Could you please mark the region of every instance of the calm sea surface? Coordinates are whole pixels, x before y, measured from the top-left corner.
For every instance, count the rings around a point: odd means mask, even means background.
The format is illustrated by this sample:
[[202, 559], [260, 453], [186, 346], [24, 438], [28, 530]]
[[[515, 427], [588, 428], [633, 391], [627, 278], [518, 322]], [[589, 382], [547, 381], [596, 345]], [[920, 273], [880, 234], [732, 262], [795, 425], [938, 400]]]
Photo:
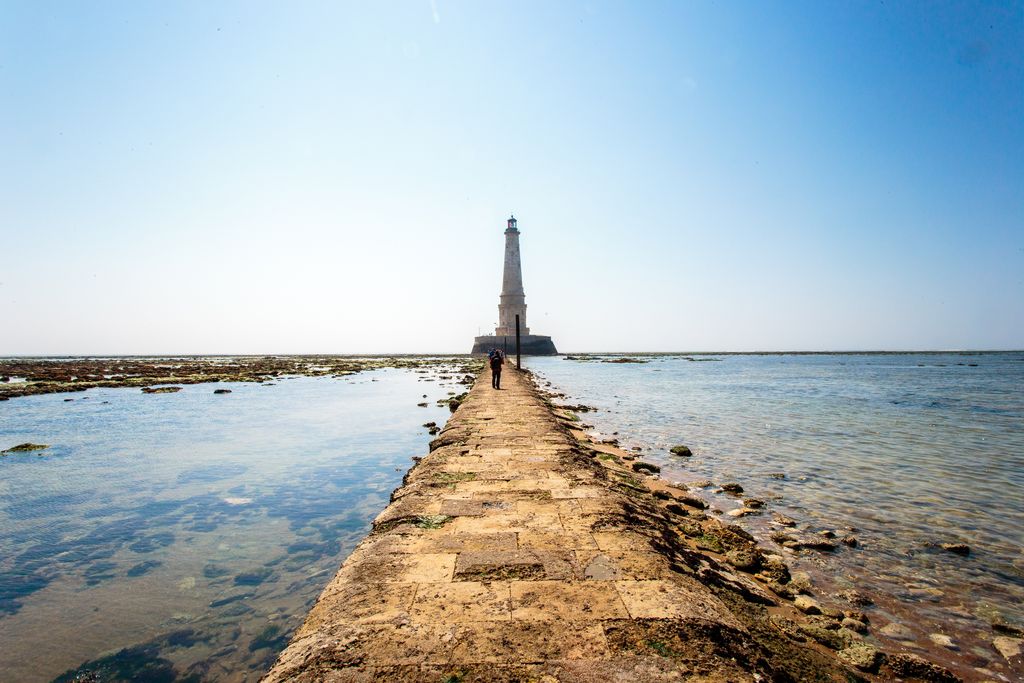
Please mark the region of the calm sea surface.
[[[174, 394], [147, 395], [129, 388], [19, 398], [0, 403], [0, 450], [27, 441], [53, 445], [41, 455], [24, 453], [0, 457], [0, 681], [47, 681], [90, 660], [128, 679], [154, 681], [182, 679], [255, 680], [271, 663], [316, 597], [389, 499], [415, 455], [425, 455], [430, 438], [421, 424], [431, 420], [443, 425], [450, 412], [434, 401], [465, 388], [439, 378], [441, 367], [427, 371], [381, 370], [339, 379], [288, 378], [269, 386], [241, 383], [191, 385]], [[213, 395], [214, 388], [231, 388], [230, 395]]]
[[[856, 587], [874, 596], [878, 605], [869, 612], [876, 633], [890, 621], [902, 625], [898, 646], [929, 651], [976, 679], [975, 667], [989, 667], [1013, 681], [1015, 673], [999, 667], [1002, 659], [992, 648], [991, 620], [1024, 625], [1024, 353], [857, 355], [749, 355], [636, 357], [650, 362], [639, 364], [582, 362], [560, 358], [530, 358], [525, 364], [568, 396], [564, 402], [589, 404], [600, 410], [579, 416], [605, 439], [618, 431], [624, 447], [642, 446], [644, 459], [662, 464], [664, 479], [683, 481], [740, 482], [748, 495], [768, 501], [767, 514], [739, 521], [759, 534], [765, 546], [789, 554], [768, 539], [773, 511], [798, 519], [801, 530], [852, 532], [861, 546], [826, 555], [807, 551], [792, 559], [835, 591]], [[739, 500], [708, 487], [698, 491], [722, 512], [742, 506]], [[965, 558], [933, 547], [932, 543], [968, 542], [972, 554]], [[952, 635], [958, 650], [935, 646], [932, 633]], [[695, 456], [683, 459], [667, 454], [668, 447], [687, 444]]]

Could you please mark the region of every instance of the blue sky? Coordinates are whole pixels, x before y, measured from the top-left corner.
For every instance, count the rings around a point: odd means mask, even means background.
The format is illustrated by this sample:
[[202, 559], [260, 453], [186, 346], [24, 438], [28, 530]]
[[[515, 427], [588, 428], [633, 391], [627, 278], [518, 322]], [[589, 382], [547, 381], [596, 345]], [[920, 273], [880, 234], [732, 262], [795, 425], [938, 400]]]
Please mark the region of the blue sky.
[[529, 325], [565, 350], [776, 350], [1024, 348], [1024, 4], [959, 2], [509, 3], [436, 1], [375, 3], [0, 2], [0, 354], [351, 352], [463, 352], [496, 321], [505, 217], [519, 218]]

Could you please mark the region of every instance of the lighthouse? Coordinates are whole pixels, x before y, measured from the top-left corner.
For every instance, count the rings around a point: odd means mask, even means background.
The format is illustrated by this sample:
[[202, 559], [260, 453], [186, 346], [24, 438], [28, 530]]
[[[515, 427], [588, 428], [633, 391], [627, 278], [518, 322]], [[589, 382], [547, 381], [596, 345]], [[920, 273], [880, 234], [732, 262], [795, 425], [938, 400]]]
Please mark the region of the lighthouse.
[[515, 353], [516, 325], [516, 316], [519, 316], [519, 328], [521, 351], [524, 355], [556, 355], [557, 351], [550, 336], [531, 335], [526, 322], [526, 307], [522, 276], [520, 245], [520, 235], [516, 219], [513, 214], [507, 220], [505, 232], [505, 243], [502, 285], [498, 307], [498, 323], [494, 334], [475, 337], [472, 354], [484, 354], [495, 347], [511, 353]]
[[520, 335], [529, 335], [529, 329], [526, 325], [526, 312], [525, 295], [522, 283], [521, 260], [519, 244], [519, 232], [514, 214], [508, 219], [505, 234], [505, 250], [502, 286], [499, 302], [499, 321], [495, 331], [495, 336], [512, 336], [516, 334], [515, 323], [516, 315], [520, 316]]

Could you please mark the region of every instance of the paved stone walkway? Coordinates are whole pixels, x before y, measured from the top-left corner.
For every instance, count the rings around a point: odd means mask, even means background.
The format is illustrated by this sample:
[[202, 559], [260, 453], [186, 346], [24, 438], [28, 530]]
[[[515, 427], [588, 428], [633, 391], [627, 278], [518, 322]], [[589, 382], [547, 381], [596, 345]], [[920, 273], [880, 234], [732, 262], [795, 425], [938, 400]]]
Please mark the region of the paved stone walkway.
[[[526, 376], [510, 368], [503, 374], [503, 391], [491, 390], [489, 371], [484, 371], [467, 398], [432, 445], [432, 453], [415, 466], [374, 523], [374, 530], [345, 562], [265, 680], [338, 681], [388, 680], [459, 681], [537, 680], [548, 681], [767, 680], [774, 677], [772, 654], [753, 641], [734, 609], [664, 550], [665, 531], [638, 517], [640, 509], [570, 433]], [[829, 665], [816, 678], [829, 679]]]

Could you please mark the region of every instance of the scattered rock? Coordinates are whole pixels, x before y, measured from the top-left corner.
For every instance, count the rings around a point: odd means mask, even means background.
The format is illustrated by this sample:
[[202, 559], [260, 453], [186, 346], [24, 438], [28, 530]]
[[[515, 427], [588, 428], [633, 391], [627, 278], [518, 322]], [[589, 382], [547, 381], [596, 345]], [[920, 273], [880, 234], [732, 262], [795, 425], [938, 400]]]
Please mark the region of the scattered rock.
[[726, 561], [735, 568], [747, 572], [755, 572], [760, 566], [760, 555], [747, 549], [730, 550], [726, 555]]
[[721, 484], [721, 489], [726, 492], [734, 494], [739, 494], [743, 493], [744, 489], [740, 484], [733, 482]]
[[32, 443], [26, 442], [2, 451], [0, 453], [4, 454], [35, 451], [44, 450], [50, 447], [49, 445]]
[[876, 671], [882, 660], [882, 655], [877, 649], [866, 643], [858, 642], [847, 648], [842, 649], [838, 653], [838, 657], [861, 671], [868, 672], [872, 672]]
[[769, 473], [769, 475], [768, 476], [774, 479], [781, 480], [785, 479], [786, 477], [785, 473], [777, 472], [779, 473]]
[[822, 611], [820, 606], [816, 601], [809, 597], [801, 595], [795, 598], [794, 605], [797, 609], [806, 614], [812, 615], [821, 614]]
[[795, 590], [802, 593], [810, 593], [812, 584], [810, 576], [807, 572], [802, 571], [792, 572], [792, 576], [790, 582], [790, 586]]
[[844, 649], [851, 646], [854, 641], [850, 636], [850, 632], [842, 633], [841, 631], [830, 629], [813, 623], [811, 624], [803, 624], [799, 626], [800, 631], [823, 645], [832, 649], [839, 650]]
[[232, 390], [228, 389], [217, 389], [212, 393], [217, 394], [227, 394], [232, 393]]
[[152, 394], [175, 393], [183, 388], [179, 386], [163, 386], [159, 387], [142, 387], [142, 393]]
[[773, 521], [783, 526], [790, 527], [795, 527], [797, 523], [796, 520], [780, 513], [775, 513], [773, 516]]
[[841, 542], [845, 545], [852, 548], [859, 545], [858, 539], [852, 535], [848, 535], [841, 538]]
[[417, 404], [418, 407], [428, 407], [429, 404], [426, 402], [422, 402]]
[[943, 550], [960, 555], [965, 556], [970, 555], [970, 547], [965, 543], [942, 543], [940, 546]]
[[887, 664], [894, 674], [899, 677], [913, 677], [935, 683], [950, 683], [959, 682], [960, 679], [944, 668], [928, 661], [918, 655], [909, 653], [896, 653], [887, 656]]
[[826, 539], [801, 539], [783, 543], [783, 546], [795, 550], [801, 550], [805, 549], [816, 550], [822, 552], [830, 552], [835, 550], [838, 546], [833, 542]]
[[914, 635], [912, 631], [905, 626], [896, 622], [891, 622], [877, 631], [882, 635], [896, 640], [909, 641], [914, 640]]
[[842, 597], [847, 600], [850, 604], [861, 607], [869, 606], [873, 604], [873, 600], [866, 595], [855, 590], [848, 590], [838, 594]]
[[998, 636], [993, 639], [993, 646], [1003, 657], [1009, 660], [1020, 656], [1022, 651], [1022, 646], [1023, 640], [1004, 636]]
[[689, 485], [698, 488], [707, 488], [713, 486], [713, 481], [705, 479], [703, 480], [691, 481]]
[[680, 445], [671, 447], [670, 452], [674, 455], [685, 457], [691, 457], [692, 453], [691, 449], [684, 445]]
[[743, 501], [744, 505], [749, 508], [764, 508], [765, 502], [759, 499], [753, 498], [744, 498]]
[[697, 509], [704, 510], [710, 506], [705, 501], [695, 496], [687, 494], [684, 494], [676, 496], [676, 500], [683, 504]]
[[1024, 629], [1016, 626], [999, 621], [995, 621], [990, 624], [993, 631], [1001, 634], [1019, 638], [1024, 638]]
[[632, 467], [633, 471], [654, 474], [661, 472], [660, 466], [651, 463], [643, 462], [633, 462]]
[[959, 650], [959, 648], [949, 635], [938, 633], [929, 633], [929, 639], [936, 644], [951, 650]]
[[841, 626], [855, 632], [862, 634], [866, 633], [868, 629], [866, 623], [850, 617], [844, 617], [841, 622]]
[[844, 617], [842, 611], [836, 608], [832, 607], [822, 606], [822, 614], [827, 617], [837, 622], [841, 622]]
[[753, 508], [743, 507], [727, 511], [727, 515], [738, 518], [750, 515], [760, 514], [761, 511]]

